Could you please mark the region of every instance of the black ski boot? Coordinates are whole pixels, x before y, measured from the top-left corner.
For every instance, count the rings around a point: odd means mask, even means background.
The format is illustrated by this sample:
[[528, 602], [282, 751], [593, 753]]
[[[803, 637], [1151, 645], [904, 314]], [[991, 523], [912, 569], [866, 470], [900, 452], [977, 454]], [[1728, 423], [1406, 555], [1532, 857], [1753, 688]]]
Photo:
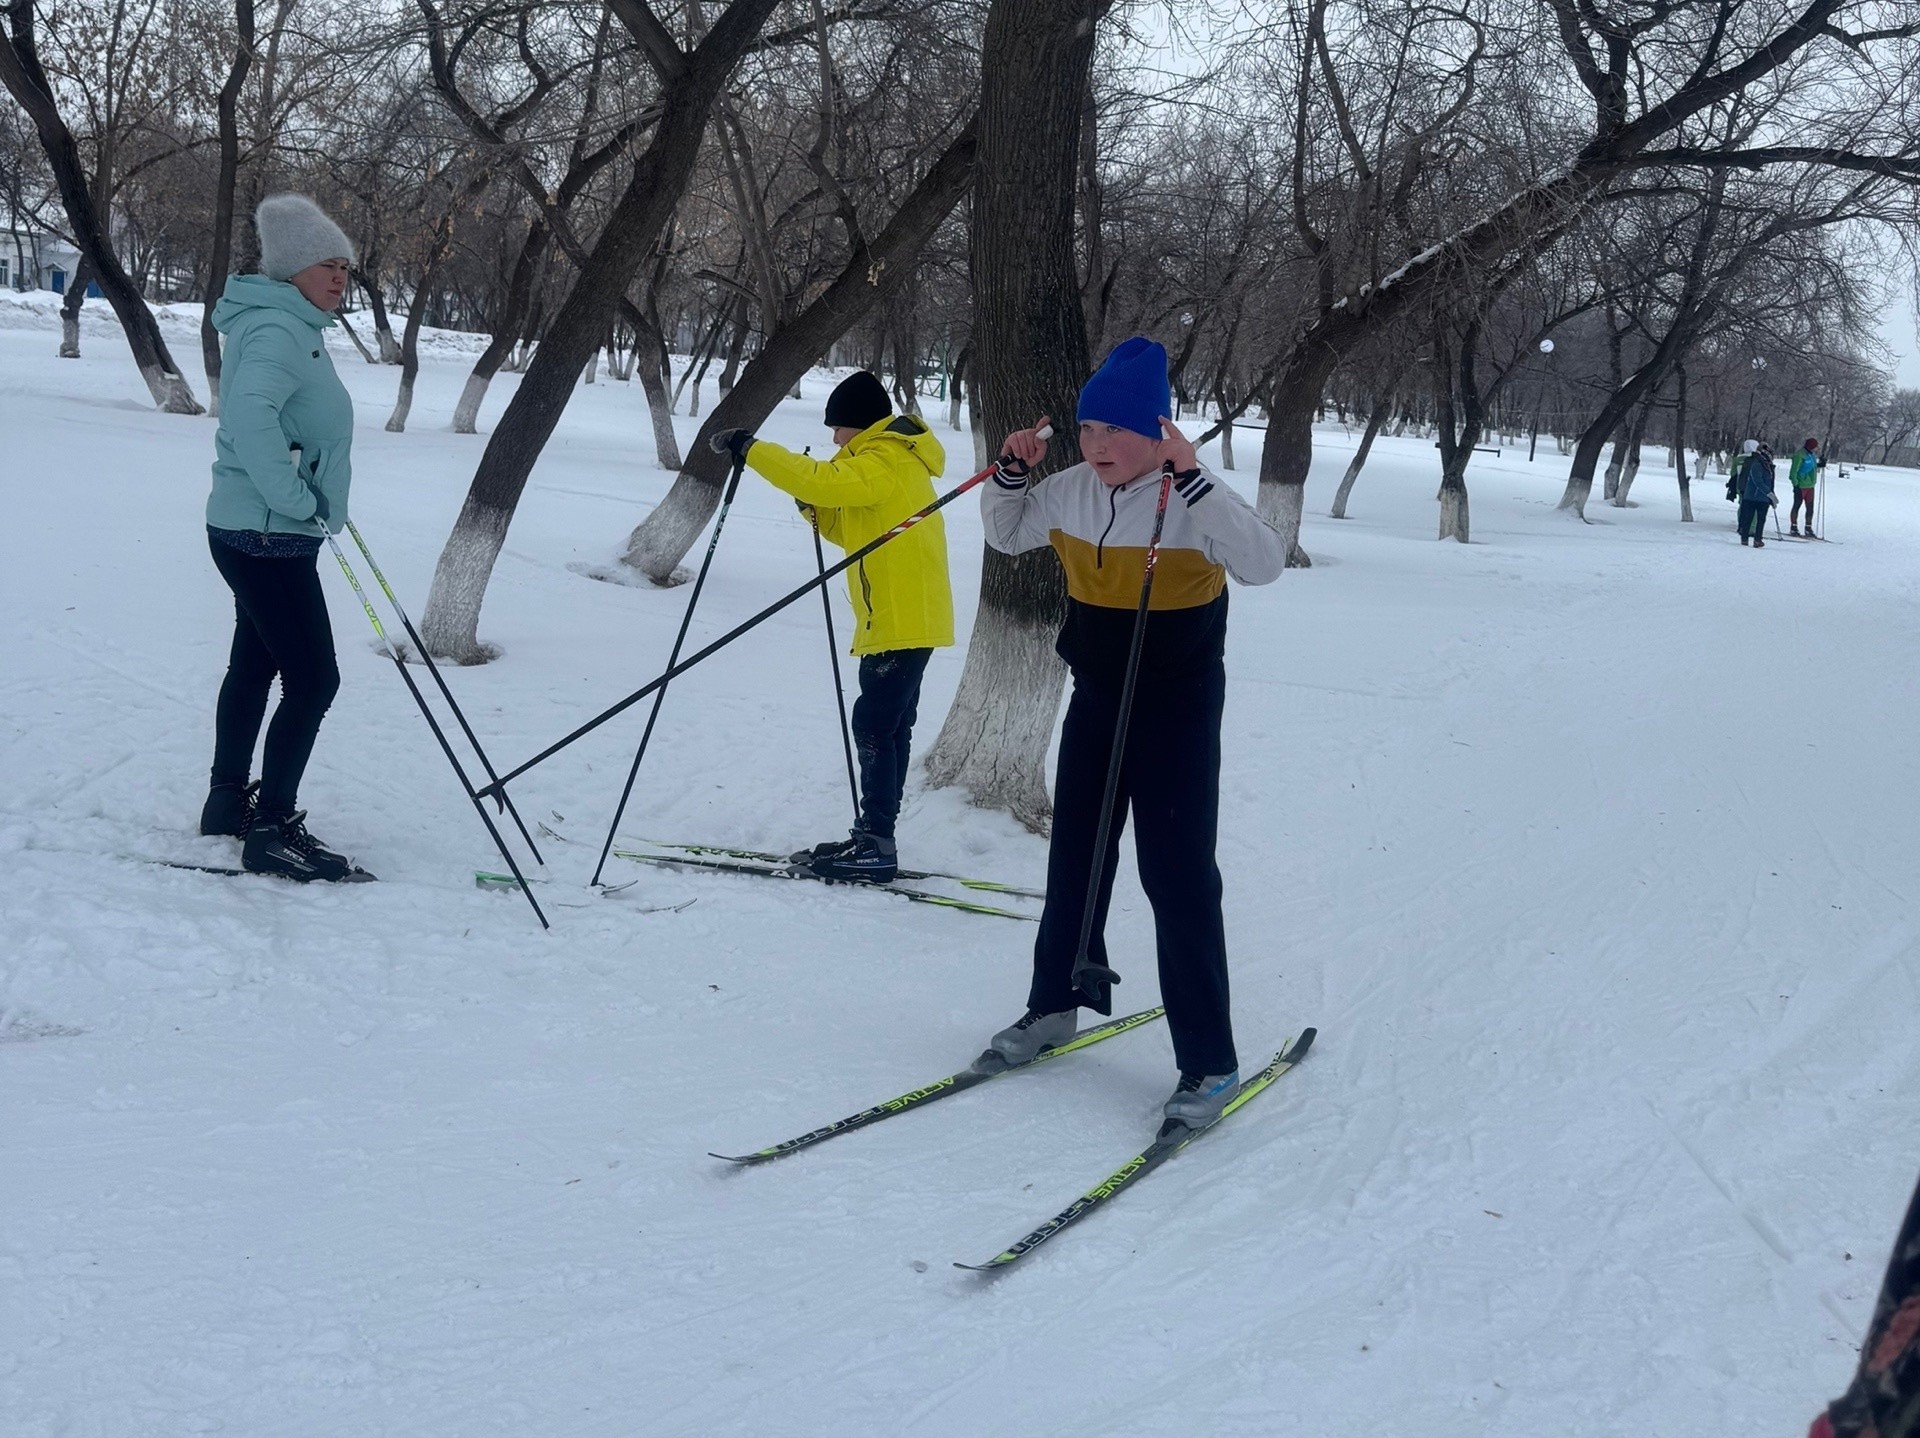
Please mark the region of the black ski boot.
[[796, 852], [790, 856], [793, 864], [810, 868], [815, 862], [838, 858], [852, 851], [856, 847], [861, 831], [853, 830], [846, 839], [824, 842]]
[[356, 868], [345, 856], [325, 848], [306, 831], [304, 810], [281, 818], [262, 816], [255, 818], [243, 848], [242, 865], [249, 872], [277, 875], [300, 881], [364, 881], [373, 877]]
[[259, 781], [245, 784], [217, 784], [211, 787], [200, 817], [199, 832], [204, 836], [225, 836], [245, 838], [252, 826], [256, 815]]
[[828, 881], [885, 884], [893, 882], [898, 875], [897, 848], [893, 839], [855, 831], [845, 849], [812, 860], [806, 866], [815, 877]]

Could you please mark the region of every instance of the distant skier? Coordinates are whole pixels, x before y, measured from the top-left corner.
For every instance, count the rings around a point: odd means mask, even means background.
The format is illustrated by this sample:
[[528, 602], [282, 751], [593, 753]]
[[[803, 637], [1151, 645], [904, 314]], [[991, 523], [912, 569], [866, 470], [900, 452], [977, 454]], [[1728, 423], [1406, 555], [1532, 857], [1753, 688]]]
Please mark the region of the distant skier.
[[1813, 538], [1814, 504], [1819, 470], [1824, 461], [1819, 455], [1817, 438], [1809, 436], [1800, 452], [1795, 455], [1789, 470], [1789, 481], [1793, 491], [1789, 535], [1800, 537], [1799, 516], [1804, 506], [1806, 517], [1805, 537]]
[[1200, 466], [1192, 444], [1172, 424], [1166, 353], [1158, 344], [1136, 336], [1118, 346], [1083, 388], [1078, 405], [1080, 463], [1038, 482], [1029, 473], [1048, 451], [1036, 427], [1010, 434], [1002, 450], [1011, 460], [982, 491], [987, 543], [1010, 555], [1052, 545], [1064, 565], [1070, 601], [1056, 648], [1071, 668], [1073, 687], [1060, 738], [1046, 897], [1025, 1017], [993, 1036], [983, 1061], [1020, 1064], [1076, 1035], [1078, 1006], [1093, 1001], [1072, 985], [1098, 824], [1163, 468], [1170, 461], [1176, 476], [1163, 530], [1113, 825], [1102, 865], [1091, 959], [1106, 965], [1104, 925], [1125, 817], [1131, 809], [1140, 879], [1154, 910], [1159, 979], [1181, 1079], [1163, 1109], [1167, 1118], [1198, 1128], [1216, 1119], [1239, 1088], [1216, 850], [1228, 576], [1248, 585], [1272, 583], [1284, 571], [1285, 542], [1241, 497]]
[[[851, 728], [860, 770], [860, 814], [847, 839], [822, 843], [795, 857], [823, 879], [887, 883], [898, 877], [896, 824], [909, 767], [912, 735], [924, 673], [934, 649], [955, 643], [944, 522], [936, 513], [863, 559], [846, 576], [856, 624], [850, 652], [859, 657], [859, 696], [852, 707]], [[828, 398], [824, 418], [839, 449], [830, 461], [813, 460], [739, 429], [715, 433], [710, 442], [716, 451], [731, 454], [796, 500], [824, 538], [850, 552], [870, 542], [936, 498], [932, 480], [944, 470], [944, 449], [923, 421], [911, 415], [895, 417], [885, 388], [875, 375], [859, 370], [840, 383]]]
[[[210, 791], [199, 822], [202, 834], [242, 836], [245, 869], [303, 880], [341, 880], [356, 873], [348, 860], [315, 841], [296, 806], [297, 790], [340, 680], [329, 616], [316, 569], [325, 526], [338, 533], [348, 518], [354, 410], [321, 338], [345, 292], [354, 248], [340, 227], [306, 196], [282, 193], [263, 200], [256, 213], [262, 273], [230, 277], [211, 323], [226, 338], [219, 389], [219, 423], [206, 518], [212, 559], [235, 598], [235, 633], [216, 711], [216, 739]], [[267, 730], [259, 784], [248, 783], [253, 754], [276, 675], [282, 696]]]
[[1743, 547], [1750, 542], [1754, 548], [1764, 547], [1764, 528], [1767, 515], [1778, 504], [1775, 489], [1775, 471], [1772, 453], [1764, 443], [1748, 440], [1745, 445], [1746, 454], [1738, 471], [1740, 501], [1739, 512], [1739, 528]]

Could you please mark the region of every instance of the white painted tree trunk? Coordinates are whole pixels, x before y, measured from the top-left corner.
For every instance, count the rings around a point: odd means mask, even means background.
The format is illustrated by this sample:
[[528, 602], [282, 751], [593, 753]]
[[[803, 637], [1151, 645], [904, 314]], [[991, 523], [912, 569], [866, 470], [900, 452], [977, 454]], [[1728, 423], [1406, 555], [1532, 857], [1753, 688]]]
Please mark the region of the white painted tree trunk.
[[974, 473], [984, 469], [996, 459], [995, 441], [988, 438], [982, 407], [976, 404], [970, 407], [970, 428], [973, 440], [974, 460]]
[[1637, 452], [1629, 454], [1616, 485], [1612, 503], [1617, 507], [1627, 507], [1629, 493], [1637, 475], [1640, 464], [1640, 458]]
[[652, 513], [631, 532], [622, 562], [637, 569], [656, 585], [667, 586], [681, 583], [688, 577], [685, 571], [676, 567], [703, 531], [714, 510], [709, 497], [704, 501], [692, 486], [675, 483]]
[[642, 384], [654, 436], [657, 462], [661, 468], [678, 473], [683, 463], [672, 419], [671, 398], [665, 379], [649, 354], [639, 362], [646, 366], [641, 373]]
[[1387, 408], [1384, 403], [1375, 403], [1355, 453], [1342, 477], [1329, 516], [1340, 520], [1345, 518], [1350, 494], [1369, 457], [1371, 449], [1385, 421]]
[[1046, 781], [1045, 758], [1058, 713], [1067, 670], [1054, 649], [1054, 626], [1019, 623], [1004, 618], [997, 624], [976, 628], [953, 705], [925, 762], [932, 787], [960, 786], [991, 807], [1006, 807], [1025, 827], [1042, 834], [1050, 828], [1052, 808]]
[[143, 367], [141, 371], [157, 407], [165, 413], [189, 415], [198, 415], [204, 412], [185, 377], [158, 366]]
[[601, 350], [596, 348], [590, 356], [585, 370], [584, 379], [585, 384], [591, 385], [596, 384], [601, 354]]
[[385, 431], [392, 433], [404, 433], [413, 397], [414, 383], [412, 379], [403, 378], [399, 386], [395, 406], [385, 425]]
[[950, 383], [949, 388], [948, 415], [948, 428], [957, 433], [962, 429], [962, 402], [961, 389], [958, 383]]
[[462, 434], [476, 434], [477, 415], [490, 387], [490, 376], [470, 374], [464, 386], [454, 414], [453, 431]]
[[1224, 424], [1219, 438], [1220, 460], [1224, 472], [1232, 472], [1236, 468], [1233, 448], [1234, 426], [1230, 419]]
[[477, 623], [491, 572], [505, 538], [507, 516], [503, 512], [479, 510], [470, 500], [463, 509], [437, 563], [421, 625], [421, 636], [431, 654], [462, 664], [482, 664], [497, 656], [498, 650], [477, 640]]
[[1304, 484], [1267, 484], [1259, 486], [1257, 510], [1278, 531], [1287, 546], [1287, 568], [1311, 568], [1312, 560], [1300, 546], [1299, 539], [1304, 507]]
[[81, 358], [79, 315], [62, 312], [62, 339], [57, 353], [60, 358]]
[[1443, 485], [1440, 495], [1439, 540], [1453, 539], [1463, 544], [1470, 543], [1470, 519], [1468, 494], [1463, 482], [1450, 485]]
[[378, 328], [377, 337], [381, 364], [398, 365], [402, 360], [401, 347], [389, 328]]

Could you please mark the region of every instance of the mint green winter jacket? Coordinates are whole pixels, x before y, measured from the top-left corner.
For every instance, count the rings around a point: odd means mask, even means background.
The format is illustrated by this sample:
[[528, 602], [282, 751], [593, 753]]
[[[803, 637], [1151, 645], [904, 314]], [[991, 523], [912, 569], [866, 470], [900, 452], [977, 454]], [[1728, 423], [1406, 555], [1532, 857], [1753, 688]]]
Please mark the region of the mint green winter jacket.
[[213, 327], [225, 336], [220, 385], [220, 413], [206, 522], [211, 528], [320, 535], [314, 491], [327, 499], [328, 526], [337, 533], [348, 519], [353, 407], [325, 349], [323, 332], [335, 319], [308, 302], [292, 284], [252, 274], [231, 277], [213, 315]]

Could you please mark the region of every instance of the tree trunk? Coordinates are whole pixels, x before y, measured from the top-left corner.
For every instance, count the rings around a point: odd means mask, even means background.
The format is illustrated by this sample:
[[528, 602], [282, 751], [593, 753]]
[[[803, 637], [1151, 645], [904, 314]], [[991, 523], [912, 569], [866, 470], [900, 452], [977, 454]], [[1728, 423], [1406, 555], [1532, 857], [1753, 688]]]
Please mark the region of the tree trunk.
[[31, 118], [63, 204], [73, 238], [123, 328], [135, 362], [158, 408], [167, 413], [198, 414], [204, 412], [171, 356], [154, 316], [115, 254], [103, 215], [91, 196], [78, 148], [59, 111], [53, 88], [39, 61], [34, 32], [34, 7], [26, 2], [9, 6], [12, 35], [0, 35], [0, 81]]
[[238, 104], [254, 59], [255, 23], [253, 0], [235, 0], [236, 38], [234, 59], [217, 100], [217, 127], [219, 152], [208, 282], [203, 301], [201, 336], [203, 364], [209, 388], [208, 411], [217, 417], [219, 411], [219, 387], [222, 364], [221, 340], [212, 323], [213, 311], [224, 291], [232, 261], [235, 198], [239, 163]]
[[693, 171], [712, 107], [732, 68], [758, 32], [777, 0], [733, 0], [659, 95], [660, 118], [621, 195], [486, 448], [463, 507], [437, 565], [422, 625], [422, 636], [431, 651], [473, 663], [490, 657], [477, 638], [477, 625], [487, 583], [526, 482], [568, 402], [585, 361], [608, 327], [618, 302], [642, 262], [654, 252]]
[[1677, 402], [1674, 438], [1674, 460], [1679, 490], [1682, 522], [1693, 522], [1690, 488], [1690, 476], [1687, 452], [1687, 378], [1685, 368], [1680, 366], [1677, 373]]
[[401, 372], [395, 406], [385, 425], [386, 432], [404, 433], [419, 369], [417, 341], [425, 310], [424, 295], [439, 257], [436, 253], [428, 260], [428, 267], [414, 293], [399, 349]]
[[377, 254], [367, 257], [364, 269], [356, 271], [356, 275], [368, 297], [381, 364], [401, 364], [402, 351], [391, 330], [390, 319], [376, 270], [378, 259]]
[[652, 317], [638, 306], [623, 300], [622, 311], [635, 336], [635, 354], [652, 427], [657, 465], [661, 468], [677, 474], [684, 464], [673, 426], [671, 404], [667, 386], [669, 353], [664, 338]]
[[1373, 405], [1359, 445], [1339, 484], [1330, 514], [1331, 518], [1342, 519], [1347, 518], [1347, 504], [1352, 489], [1368, 458], [1370, 450], [1384, 423], [1391, 407], [1391, 399], [1383, 396], [1376, 399]]
[[476, 434], [477, 416], [492, 381], [513, 349], [530, 306], [535, 277], [551, 238], [549, 227], [542, 218], [533, 220], [509, 278], [505, 300], [495, 320], [493, 333], [474, 365], [455, 410], [453, 428], [456, 433]]
[[[973, 273], [976, 365], [975, 408], [991, 438], [1050, 416], [1059, 432], [1053, 453], [1061, 465], [1080, 458], [1072, 416], [1091, 361], [1075, 253], [1077, 168], [1097, 24], [1107, 0], [991, 0], [981, 56], [980, 156], [974, 182]], [[1005, 809], [1037, 831], [1051, 823], [1044, 762], [1066, 672], [1052, 647], [1065, 610], [1064, 575], [1050, 550], [1010, 557], [986, 548], [975, 626], [958, 692], [925, 766], [932, 785], [965, 787], [976, 804]]]
[[1311, 465], [1313, 449], [1312, 429], [1326, 379], [1336, 363], [1337, 355], [1297, 345], [1273, 388], [1274, 400], [1259, 472], [1258, 511], [1286, 541], [1289, 568], [1311, 567], [1311, 559], [1298, 544], [1304, 506], [1304, 487]]
[[706, 438], [725, 428], [756, 428], [810, 367], [904, 281], [918, 254], [965, 191], [974, 167], [975, 128], [969, 123], [917, 185], [885, 227], [801, 313], [784, 323], [708, 415], [665, 498], [630, 534], [622, 560], [658, 583], [671, 583], [675, 570], [714, 512], [727, 471], [725, 459], [712, 453]]
[[344, 311], [336, 311], [336, 317], [342, 330], [347, 336], [353, 346], [367, 364], [372, 365], [376, 363], [375, 358], [360, 338]]
[[59, 358], [81, 358], [80, 318], [88, 286], [94, 282], [91, 267], [83, 255], [69, 279], [67, 292], [61, 305], [62, 337], [57, 353]]
[[1625, 446], [1625, 453], [1618, 476], [1613, 486], [1612, 504], [1616, 507], [1627, 507], [1630, 490], [1640, 467], [1645, 428], [1649, 422], [1653, 399], [1651, 395], [1630, 427]]

